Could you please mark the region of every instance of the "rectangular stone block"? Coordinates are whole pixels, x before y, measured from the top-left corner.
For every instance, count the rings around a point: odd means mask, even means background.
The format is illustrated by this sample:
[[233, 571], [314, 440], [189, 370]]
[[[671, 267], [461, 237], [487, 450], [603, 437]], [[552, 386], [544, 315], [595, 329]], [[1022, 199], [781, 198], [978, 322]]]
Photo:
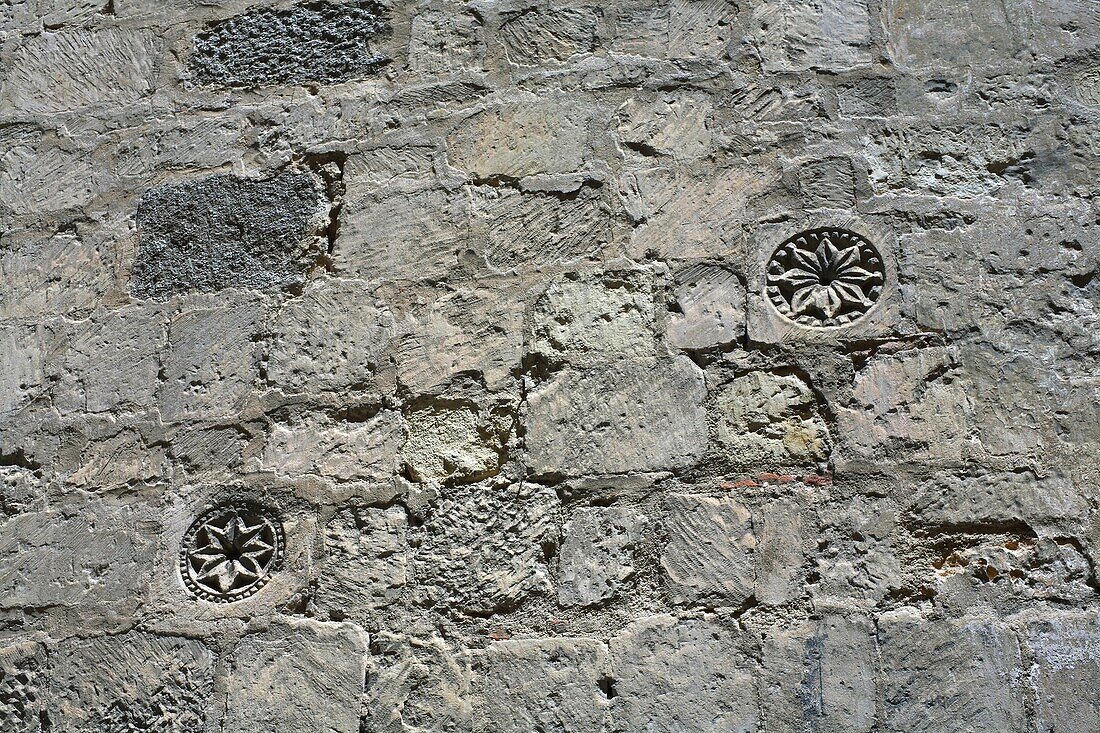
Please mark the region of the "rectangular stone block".
[[378, 509], [349, 507], [338, 512], [324, 529], [324, 561], [314, 596], [314, 605], [322, 618], [351, 619], [377, 627], [386, 613], [399, 605], [408, 581], [409, 552], [406, 515], [402, 508]]
[[670, 600], [677, 604], [711, 607], [739, 606], [755, 592], [755, 556], [756, 540], [749, 511], [734, 500], [688, 495], [671, 495], [665, 501], [667, 515], [662, 525], [664, 541], [660, 562]]
[[1029, 678], [1036, 697], [1035, 730], [1041, 733], [1084, 733], [1095, 728], [1100, 712], [1100, 628], [1094, 613], [1064, 613], [1027, 625], [1027, 642], [1035, 662]]
[[804, 2], [800, 0], [767, 0], [753, 10], [754, 36], [761, 49], [764, 69], [770, 72], [787, 72], [812, 70], [841, 71], [871, 64], [871, 20], [866, 2], [862, 0], [820, 0], [816, 2]]
[[633, 576], [635, 571], [634, 555], [645, 525], [646, 519], [640, 512], [630, 507], [584, 507], [576, 511], [564, 525], [562, 542], [558, 555], [557, 592], [558, 603], [563, 606], [592, 606], [613, 598], [625, 582]]

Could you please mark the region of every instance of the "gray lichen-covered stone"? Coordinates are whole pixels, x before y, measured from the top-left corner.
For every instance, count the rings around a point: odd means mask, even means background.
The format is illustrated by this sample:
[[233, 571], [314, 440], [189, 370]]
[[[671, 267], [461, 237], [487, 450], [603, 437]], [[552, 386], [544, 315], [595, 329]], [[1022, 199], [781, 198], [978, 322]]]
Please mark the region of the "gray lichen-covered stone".
[[278, 289], [300, 284], [308, 267], [319, 254], [316, 237], [321, 224], [321, 194], [310, 173], [287, 171], [271, 179], [256, 180], [220, 175], [161, 186], [145, 193], [138, 207], [137, 218], [141, 239], [130, 288], [136, 297], [162, 298], [189, 291], [215, 291], [230, 287], [257, 289]]
[[357, 2], [341, 3], [325, 1], [298, 5], [283, 9], [262, 8], [216, 23], [195, 37], [194, 50], [189, 60], [192, 76], [200, 84], [239, 87], [248, 87], [311, 82], [330, 84], [375, 74], [390, 58], [377, 47], [389, 32], [386, 9], [377, 2]]

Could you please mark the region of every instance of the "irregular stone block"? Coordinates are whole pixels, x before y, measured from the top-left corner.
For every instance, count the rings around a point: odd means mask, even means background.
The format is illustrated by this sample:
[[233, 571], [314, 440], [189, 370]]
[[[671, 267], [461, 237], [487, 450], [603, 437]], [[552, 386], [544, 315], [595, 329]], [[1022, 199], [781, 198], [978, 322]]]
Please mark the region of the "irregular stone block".
[[526, 419], [527, 464], [534, 474], [569, 476], [667, 470], [689, 466], [699, 459], [706, 447], [705, 388], [701, 371], [686, 358], [654, 362], [621, 361], [595, 371], [564, 370], [529, 394]]
[[671, 0], [668, 5], [667, 54], [670, 59], [698, 59], [709, 60], [726, 58], [727, 47], [734, 36], [735, 22], [738, 6], [728, 0]]
[[587, 7], [544, 9], [532, 8], [507, 16], [501, 26], [500, 33], [508, 58], [514, 65], [535, 66], [549, 62], [563, 62], [574, 56], [595, 50], [599, 15], [597, 8]]
[[712, 113], [711, 103], [706, 97], [682, 95], [669, 95], [651, 103], [645, 103], [631, 96], [617, 111], [619, 137], [626, 147], [646, 155], [668, 155], [681, 160], [697, 159], [710, 153], [712, 133], [707, 123]]
[[600, 686], [608, 667], [607, 648], [601, 641], [587, 639], [553, 638], [493, 642], [482, 655], [484, 701], [475, 714], [475, 720], [481, 719], [487, 731], [603, 731], [609, 702]]
[[484, 54], [483, 27], [480, 18], [474, 14], [446, 11], [428, 11], [417, 14], [412, 21], [409, 48], [409, 68], [422, 73], [441, 74], [452, 74], [458, 71], [481, 68]]
[[1019, 643], [1011, 630], [999, 623], [982, 620], [945, 621], [925, 621], [910, 610], [887, 613], [878, 621], [879, 640], [883, 669], [882, 684], [885, 706], [885, 731], [892, 733], [954, 733], [962, 729], [977, 733], [1025, 730], [1026, 720], [1023, 699], [1015, 683], [1022, 664]]
[[62, 113], [97, 107], [106, 112], [115, 112], [144, 98], [153, 92], [164, 43], [154, 31], [114, 27], [95, 30], [49, 31], [28, 37], [14, 52], [8, 65], [3, 92], [4, 108], [34, 114]]
[[226, 706], [221, 728], [245, 733], [266, 733], [277, 730], [281, 733], [314, 733], [319, 730], [335, 733], [359, 733], [359, 708], [366, 672], [367, 634], [351, 624], [324, 623], [305, 620], [291, 620], [282, 628], [276, 628], [268, 632], [244, 637], [230, 655]]
[[1071, 534], [1078, 532], [1088, 512], [1088, 503], [1081, 489], [1065, 476], [1057, 473], [1041, 477], [1025, 472], [981, 471], [977, 475], [960, 477], [946, 472], [933, 474], [910, 486], [906, 496], [912, 511], [920, 520], [931, 524], [1004, 526], [1021, 521], [1032, 524], [1058, 527]]
[[259, 375], [260, 346], [256, 343], [264, 325], [264, 312], [259, 302], [247, 302], [223, 308], [187, 310], [170, 323], [168, 349], [163, 366], [163, 381], [157, 393], [161, 416], [166, 421], [194, 419], [213, 419], [237, 415], [252, 392]]
[[389, 309], [360, 282], [323, 279], [310, 282], [302, 294], [286, 303], [280, 310], [274, 325], [275, 335], [267, 362], [267, 380], [285, 392], [311, 392], [335, 390], [361, 389], [371, 384], [392, 338], [396, 335], [395, 320]]
[[664, 541], [660, 564], [672, 603], [712, 607], [740, 605], [753, 595], [756, 581], [754, 552], [757, 544], [753, 531], [751, 515], [745, 507], [730, 499], [720, 499], [700, 496], [672, 495], [665, 500], [667, 515], [663, 523]]
[[28, 124], [15, 124], [5, 129], [0, 129], [0, 144], [5, 151], [0, 171], [0, 213], [36, 217], [51, 214], [77, 214], [97, 198], [100, 188], [112, 184], [111, 174], [94, 161], [87, 150], [74, 146], [70, 140], [59, 141], [38, 127]]
[[22, 733], [43, 733], [43, 721], [48, 693], [47, 662], [44, 646], [33, 642], [19, 642], [0, 647], [0, 729]]
[[321, 476], [340, 485], [391, 480], [399, 468], [399, 455], [407, 433], [404, 422], [395, 412], [382, 412], [362, 422], [306, 421], [273, 425], [264, 449], [263, 467], [283, 476], [294, 477], [308, 475]]
[[1100, 687], [1096, 684], [1100, 676], [1100, 630], [1094, 613], [1066, 613], [1029, 624], [1027, 631], [1027, 642], [1035, 661], [1028, 679], [1036, 694], [1036, 730], [1045, 733], [1083, 733], [1095, 725], [1100, 709]]
[[12, 325], [0, 326], [0, 415], [7, 415], [15, 412], [43, 390], [45, 382], [45, 367], [47, 356], [47, 343], [42, 329]]
[[770, 728], [777, 733], [871, 733], [876, 723], [876, 692], [877, 660], [873, 625], [864, 619], [849, 620], [839, 616], [828, 616], [823, 619], [769, 631], [763, 650], [762, 706]]
[[511, 430], [512, 418], [507, 415], [480, 415], [476, 408], [465, 406], [430, 405], [408, 413], [409, 438], [402, 451], [402, 457], [412, 479], [419, 482], [442, 481], [448, 479], [468, 481], [486, 478], [498, 470], [503, 457], [505, 441]]
[[724, 627], [702, 620], [679, 620], [671, 616], [660, 615], [640, 618], [610, 640], [610, 649], [614, 695], [612, 702], [610, 731], [705, 731], [709, 733], [753, 733], [760, 726], [757, 692], [753, 677], [753, 661], [741, 647], [739, 638]]
[[51, 721], [60, 733], [137, 730], [183, 733], [213, 726], [218, 712], [213, 697], [214, 656], [200, 641], [136, 632], [129, 632], [120, 636], [66, 641], [51, 656]]
[[305, 271], [319, 253], [317, 235], [323, 222], [321, 195], [311, 174], [288, 171], [268, 180], [252, 180], [221, 174], [147, 190], [139, 204], [137, 218], [141, 238], [131, 280], [131, 293], [141, 298], [163, 298], [189, 291], [215, 291], [230, 287], [261, 289], [285, 288], [303, 282]]
[[754, 36], [760, 50], [764, 69], [769, 72], [784, 72], [814, 70], [839, 71], [871, 65], [871, 21], [866, 3], [859, 0], [826, 0], [810, 3], [793, 0], [768, 0], [753, 10], [753, 18], [755, 23]]
[[812, 209], [817, 208], [850, 209], [856, 205], [855, 180], [855, 173], [850, 159], [838, 157], [812, 161], [800, 168], [798, 174], [800, 188], [806, 207]]
[[519, 177], [545, 173], [568, 173], [582, 169], [586, 139], [585, 122], [590, 113], [572, 104], [541, 100], [533, 96], [499, 107], [491, 108], [468, 119], [447, 140], [450, 164], [466, 173], [470, 178], [481, 179], [497, 176]]
[[704, 349], [730, 344], [744, 338], [746, 319], [745, 287], [734, 273], [722, 267], [708, 264], [695, 264], [686, 267], [676, 273], [671, 307], [665, 337], [670, 344], [681, 349]]
[[132, 513], [91, 506], [86, 510], [42, 511], [25, 513], [6, 518], [0, 525], [0, 608], [73, 606], [81, 608], [88, 618], [94, 618], [100, 607], [133, 612], [144, 599], [154, 557], [152, 532], [157, 528]]
[[966, 4], [942, 3], [935, 0], [886, 0], [883, 9], [883, 19], [887, 34], [886, 47], [895, 64], [905, 71], [935, 73], [948, 69], [958, 73], [1002, 63], [1024, 48], [1021, 29], [1026, 27], [1024, 5], [993, 0], [975, 0]]
[[64, 357], [54, 402], [61, 412], [104, 412], [121, 409], [148, 410], [154, 406], [162, 353], [167, 342], [167, 313], [160, 307], [132, 306], [94, 316], [91, 321], [77, 325], [75, 334]]
[[831, 448], [828, 430], [820, 414], [814, 395], [799, 377], [753, 372], [737, 378], [720, 390], [717, 398], [718, 422], [718, 440], [725, 458], [735, 465], [743, 467], [766, 468], [813, 465], [826, 460]]
[[624, 582], [635, 574], [634, 555], [646, 521], [643, 515], [630, 507], [586, 507], [577, 510], [563, 526], [562, 542], [558, 555], [557, 590], [558, 603], [563, 606], [593, 606], [614, 597]]
[[549, 285], [534, 306], [532, 350], [555, 360], [564, 360], [580, 366], [588, 366], [611, 359], [653, 357], [655, 353], [654, 333], [655, 327], [653, 285], [647, 272], [608, 272], [570, 275]]
[[495, 485], [487, 483], [469, 487], [444, 498], [434, 507], [421, 531], [413, 535], [420, 543], [413, 561], [413, 575], [417, 582], [416, 599], [423, 605], [449, 607], [465, 613], [484, 615], [514, 607], [530, 596], [547, 594], [550, 589], [545, 546], [556, 542], [553, 518], [557, 500], [553, 490], [535, 485]]
[[336, 619], [350, 618], [376, 627], [389, 607], [399, 603], [408, 579], [407, 519], [403, 508], [378, 509], [342, 508], [324, 529], [324, 564], [318, 580], [313, 600], [314, 606], [321, 616]]
[[21, 232], [3, 236], [4, 244], [0, 254], [0, 319], [46, 318], [91, 309], [112, 283], [112, 274], [99, 247], [88, 238], [66, 233], [42, 236]]
[[236, 87], [251, 87], [312, 82], [330, 84], [364, 77], [377, 73], [390, 59], [380, 50], [389, 34], [386, 9], [377, 2], [359, 2], [341, 3], [325, 1], [282, 8], [260, 8], [217, 23], [195, 37], [194, 50], [189, 60], [192, 76], [199, 84]]

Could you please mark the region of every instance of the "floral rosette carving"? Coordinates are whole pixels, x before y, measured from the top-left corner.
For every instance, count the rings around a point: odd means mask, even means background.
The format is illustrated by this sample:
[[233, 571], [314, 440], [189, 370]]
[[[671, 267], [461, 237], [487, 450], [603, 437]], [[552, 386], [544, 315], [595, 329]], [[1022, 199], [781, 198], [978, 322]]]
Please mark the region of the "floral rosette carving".
[[814, 327], [834, 327], [847, 325], [865, 315], [878, 301], [885, 283], [885, 271], [881, 255], [867, 239], [853, 232], [840, 229], [815, 229], [792, 236], [775, 250], [767, 265], [766, 293], [770, 301], [783, 316], [799, 324]]
[[284, 544], [283, 528], [276, 516], [263, 507], [248, 503], [236, 505], [220, 505], [205, 512], [195, 519], [185, 534], [181, 548], [180, 569], [184, 583], [197, 597], [214, 602], [233, 602], [250, 596], [264, 586], [281, 563]]

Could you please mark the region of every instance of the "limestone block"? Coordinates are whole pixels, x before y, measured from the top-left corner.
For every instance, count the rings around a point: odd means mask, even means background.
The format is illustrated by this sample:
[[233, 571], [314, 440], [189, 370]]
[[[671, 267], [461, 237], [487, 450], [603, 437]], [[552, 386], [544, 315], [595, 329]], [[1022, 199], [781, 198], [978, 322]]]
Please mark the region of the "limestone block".
[[105, 412], [118, 409], [150, 410], [154, 405], [162, 354], [167, 342], [168, 317], [164, 308], [153, 306], [132, 306], [105, 313], [97, 313], [87, 322], [78, 323], [58, 375], [59, 381], [54, 404], [63, 412]]
[[1002, 63], [1023, 49], [1024, 41], [1022, 30], [1026, 28], [1024, 4], [1002, 2], [998, 0], [977, 0], [963, 4], [937, 2], [933, 0], [886, 0], [883, 9], [883, 19], [887, 34], [887, 50], [895, 64], [906, 71], [921, 73], [943, 73], [946, 69], [958, 73]]
[[100, 247], [89, 238], [66, 232], [49, 236], [28, 232], [3, 235], [4, 245], [0, 252], [0, 319], [19, 319], [42, 318], [89, 310], [97, 303], [112, 282], [112, 272]]
[[134, 610], [140, 605], [149, 582], [154, 556], [153, 548], [155, 527], [134, 513], [96, 505], [84, 508], [30, 512], [9, 517], [0, 522], [0, 608], [71, 606], [81, 607], [88, 618], [100, 607]]
[[47, 662], [45, 648], [40, 644], [28, 641], [8, 642], [0, 647], [0, 729], [30, 733], [44, 733], [42, 725], [48, 694]]
[[531, 96], [485, 110], [465, 121], [448, 139], [449, 163], [475, 180], [499, 176], [520, 177], [544, 173], [567, 173], [580, 170], [583, 166], [586, 136], [585, 124], [588, 112], [570, 103], [542, 100]]
[[753, 10], [754, 38], [763, 61], [763, 68], [770, 72], [784, 72], [814, 70], [843, 71], [871, 64], [871, 20], [866, 3], [859, 0], [825, 0], [811, 3], [798, 0], [768, 0]]
[[301, 283], [319, 247], [316, 235], [322, 223], [321, 195], [310, 173], [287, 171], [272, 179], [256, 180], [220, 175], [169, 184], [145, 192], [138, 206], [137, 219], [141, 241], [132, 277], [131, 290], [136, 297], [163, 298], [189, 291], [215, 291], [230, 287], [257, 289], [278, 289]]
[[729, 0], [672, 0], [668, 5], [667, 54], [669, 59], [691, 59], [714, 60], [725, 58], [727, 54], [727, 47], [734, 37], [737, 5]]
[[479, 252], [491, 269], [505, 273], [525, 273], [538, 269], [570, 265], [599, 258], [607, 248], [612, 238], [611, 204], [603, 187], [582, 186], [564, 198], [553, 193], [525, 192], [510, 187], [474, 186], [469, 191], [472, 204], [470, 226]]
[[557, 595], [558, 603], [563, 606], [593, 606], [613, 598], [619, 590], [635, 573], [635, 553], [647, 519], [638, 511], [629, 507], [586, 507], [577, 510], [563, 526], [562, 543], [558, 554]]
[[653, 285], [648, 273], [607, 271], [588, 274], [572, 274], [549, 285], [534, 306], [532, 350], [554, 360], [567, 361], [586, 368], [611, 359], [654, 357], [655, 353], [654, 332], [655, 327]]
[[1027, 628], [1027, 643], [1035, 660], [1029, 679], [1036, 696], [1036, 730], [1045, 733], [1061, 732], [1072, 733], [1083, 733], [1095, 725], [1100, 709], [1100, 688], [1096, 685], [1100, 672], [1100, 637], [1095, 613], [1063, 613], [1029, 624]]
[[430, 10], [417, 14], [412, 21], [409, 48], [409, 68], [422, 73], [441, 74], [452, 74], [458, 71], [481, 68], [484, 54], [483, 26], [479, 17], [472, 13], [463, 13], [452, 10], [436, 11]]
[[670, 344], [681, 349], [703, 349], [726, 345], [742, 339], [745, 333], [745, 288], [736, 275], [724, 267], [701, 263], [686, 266], [676, 273], [665, 337]]
[[48, 356], [48, 337], [44, 329], [26, 326], [6, 325], [0, 327], [0, 416], [11, 414], [22, 407], [36, 395], [45, 390], [45, 368]]
[[273, 327], [275, 334], [267, 362], [267, 379], [286, 393], [355, 389], [370, 385], [391, 339], [395, 336], [395, 320], [389, 309], [367, 290], [361, 281], [319, 279], [310, 282], [303, 293], [281, 307]]
[[524, 66], [537, 66], [541, 64], [566, 61], [575, 56], [595, 50], [597, 42], [597, 31], [600, 15], [596, 7], [563, 7], [546, 9], [534, 8], [508, 14], [501, 25], [500, 36], [509, 60], [514, 64]]
[[380, 482], [393, 478], [399, 466], [398, 456], [406, 437], [406, 428], [400, 416], [392, 412], [381, 412], [361, 422], [343, 422], [318, 419], [274, 425], [264, 447], [263, 467], [282, 476], [293, 477], [311, 475], [323, 477], [340, 485], [364, 482]]
[[402, 458], [412, 479], [419, 482], [430, 482], [451, 479], [463, 481], [479, 480], [495, 473], [502, 462], [505, 442], [511, 430], [512, 418], [506, 415], [481, 415], [477, 409], [467, 406], [450, 407], [445, 405], [429, 405], [413, 410], [408, 414], [409, 438], [402, 451]]
[[440, 500], [428, 517], [420, 531], [410, 535], [420, 543], [413, 558], [413, 576], [417, 584], [416, 599], [421, 605], [446, 606], [465, 613], [484, 615], [514, 606], [530, 596], [547, 594], [551, 590], [544, 543], [556, 544], [554, 517], [557, 500], [553, 490], [535, 485], [502, 485], [483, 483], [456, 491]]
[[102, 493], [111, 488], [134, 487], [160, 483], [167, 472], [166, 447], [149, 439], [141, 429], [145, 426], [110, 416], [92, 418], [80, 418], [67, 426], [69, 435], [81, 434], [86, 441], [65, 480], [68, 485]]
[[667, 514], [662, 527], [664, 538], [660, 563], [670, 600], [675, 604], [712, 607], [740, 605], [753, 595], [755, 588], [755, 551], [757, 543], [749, 510], [734, 500], [685, 495], [671, 495], [665, 501]]
[[87, 150], [82, 150], [70, 140], [59, 140], [34, 125], [15, 124], [7, 129], [0, 129], [0, 143], [3, 147], [0, 156], [0, 213], [12, 212], [18, 215], [35, 217], [74, 211], [91, 204], [98, 196], [100, 188], [108, 186], [112, 183], [111, 174], [95, 161]]
[[155, 730], [176, 733], [206, 729], [215, 722], [218, 712], [213, 700], [215, 656], [200, 641], [131, 631], [120, 636], [68, 640], [51, 655], [51, 722], [59, 727], [50, 729], [70, 733], [98, 730]]
[[776, 733], [801, 733], [808, 730], [823, 733], [870, 733], [875, 727], [877, 661], [873, 625], [867, 620], [830, 615], [820, 620], [801, 623], [770, 632], [764, 644], [764, 673], [761, 687], [762, 704], [765, 716]]
[[375, 74], [390, 60], [385, 50], [389, 28], [387, 14], [380, 4], [373, 2], [338, 3], [327, 1], [281, 9], [258, 8], [215, 24], [195, 37], [194, 50], [189, 60], [192, 77], [200, 84], [235, 87], [251, 87], [312, 82], [327, 84], [342, 82]]
[[536, 475], [558, 474], [568, 476], [668, 470], [692, 465], [705, 450], [706, 431], [704, 403], [705, 388], [701, 371], [685, 357], [659, 362], [622, 361], [592, 372], [566, 369], [529, 394], [526, 421], [527, 464]]
[[831, 157], [809, 162], [800, 168], [798, 172], [800, 190], [807, 208], [852, 209], [856, 203], [856, 183], [855, 174], [851, 160], [843, 157]]
[[325, 623], [306, 620], [291, 620], [283, 627], [277, 627], [268, 632], [244, 637], [230, 655], [226, 706], [221, 728], [246, 733], [265, 733], [276, 730], [287, 733], [303, 733], [324, 730], [333, 733], [359, 733], [359, 708], [366, 670], [367, 634], [352, 624]]
[[164, 44], [159, 35], [150, 30], [114, 27], [95, 30], [49, 31], [28, 37], [13, 54], [3, 89], [4, 109], [41, 114], [60, 113], [98, 107], [108, 112], [115, 112], [146, 97], [154, 90]]
[[644, 730], [657, 732], [694, 731], [701, 733], [752, 733], [760, 726], [757, 691], [753, 678], [753, 661], [740, 647], [737, 635], [724, 627], [704, 620], [679, 620], [666, 614], [638, 619], [609, 641], [615, 696], [612, 700], [610, 730], [623, 732]]
[[475, 720], [481, 720], [485, 731], [603, 731], [609, 703], [600, 685], [608, 666], [607, 649], [604, 643], [596, 640], [571, 638], [494, 641], [482, 655], [484, 701], [475, 714]]
[[314, 592], [314, 605], [322, 618], [349, 618], [375, 627], [386, 610], [400, 602], [408, 581], [407, 518], [401, 507], [385, 509], [348, 507], [340, 510], [324, 529], [324, 563]]
[[97, 0], [12, 0], [0, 14], [0, 33], [40, 31], [43, 27], [56, 28], [71, 24], [75, 25], [92, 18], [103, 9], [103, 5]]
[[757, 542], [755, 550], [755, 597], [759, 603], [767, 605], [782, 605], [799, 597], [804, 589], [804, 566], [806, 556], [814, 545], [810, 527], [804, 526], [803, 511], [797, 502], [781, 499], [769, 503], [755, 513], [753, 527]]
[[1001, 623], [980, 619], [953, 621], [925, 621], [910, 609], [885, 614], [878, 622], [880, 649], [883, 667], [881, 684], [885, 702], [885, 731], [892, 733], [953, 733], [961, 729], [979, 733], [1025, 729], [1026, 718], [1022, 696], [1015, 683], [1022, 663], [1019, 642], [1011, 630]]
[[196, 419], [214, 419], [237, 415], [252, 392], [258, 376], [260, 348], [256, 341], [266, 321], [262, 304], [257, 301], [247, 301], [236, 305], [216, 308], [187, 310], [172, 320], [169, 329], [169, 341], [163, 366], [164, 380], [157, 392], [161, 415], [165, 421]]
[[719, 391], [716, 404], [718, 415], [717, 437], [720, 448], [725, 458], [735, 465], [743, 467], [772, 468], [787, 466], [810, 466], [825, 460], [830, 452], [831, 442], [828, 430], [821, 416], [814, 395], [803, 380], [793, 375], [777, 375], [764, 372], [753, 372], [734, 379]]
[[[464, 374], [475, 375], [491, 391], [499, 391], [514, 384], [512, 373], [520, 367], [523, 344], [523, 309], [519, 291], [513, 285], [500, 282], [497, 286], [500, 290], [484, 285], [477, 287], [459, 287], [443, 292], [434, 291], [399, 315], [397, 326], [398, 336], [392, 349], [399, 382], [415, 394], [439, 393], [451, 381]], [[496, 294], [501, 291], [509, 293], [505, 298]]]
[[710, 152], [714, 132], [707, 126], [713, 110], [707, 97], [678, 94], [669, 94], [653, 102], [648, 103], [632, 96], [617, 109], [618, 135], [624, 147], [649, 155], [658, 154], [671, 156], [679, 160], [691, 160], [701, 158]]

